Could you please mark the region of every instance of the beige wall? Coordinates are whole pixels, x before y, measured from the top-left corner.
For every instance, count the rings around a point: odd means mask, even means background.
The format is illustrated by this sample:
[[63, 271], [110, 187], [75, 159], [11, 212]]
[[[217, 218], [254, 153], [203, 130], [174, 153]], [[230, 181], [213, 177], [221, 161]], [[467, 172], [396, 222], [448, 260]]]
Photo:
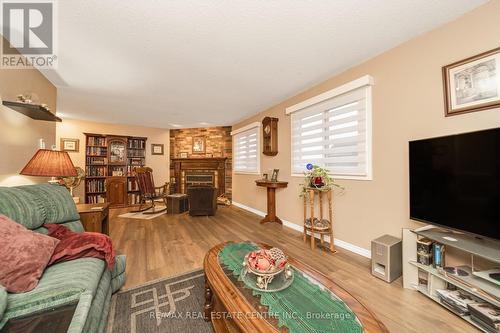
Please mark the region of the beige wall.
[[[70, 156], [75, 166], [85, 169], [85, 137], [84, 133], [109, 134], [129, 136], [134, 136], [147, 137], [146, 154], [146, 165], [153, 169], [156, 186], [169, 181], [169, 130], [165, 129], [144, 127], [137, 126], [121, 125], [83, 121], [67, 119], [63, 119], [63, 122], [57, 124], [57, 144], [59, 148], [61, 138], [76, 138], [80, 140], [80, 148], [78, 153], [70, 153]], [[164, 155], [151, 155], [151, 143], [158, 144], [164, 144]], [[82, 203], [84, 199], [84, 183], [75, 190], [75, 195], [80, 197]]]
[[[43, 138], [48, 149], [55, 143], [55, 136], [56, 126], [54, 122], [38, 121], [0, 105], [0, 186], [11, 186], [45, 182], [47, 178], [19, 176], [19, 172], [36, 152], [39, 146], [39, 139]], [[25, 70], [0, 69], [0, 100], [15, 101], [18, 94], [31, 94], [37, 103], [46, 103], [54, 113], [56, 108], [57, 89], [36, 69]]]
[[[500, 110], [496, 109], [445, 118], [443, 108], [443, 93], [441, 71], [442, 66], [500, 46], [500, 0], [494, 0], [489, 3], [442, 27], [414, 39], [322, 83], [242, 122], [234, 125], [233, 130], [255, 121], [260, 121], [266, 116], [279, 117], [279, 154], [275, 157], [261, 156], [261, 167], [263, 171], [275, 168], [280, 168], [280, 179], [290, 182], [287, 189], [277, 191], [277, 213], [283, 219], [302, 225], [302, 205], [298, 195], [301, 178], [291, 177], [290, 164], [290, 117], [284, 114], [284, 108], [368, 74], [374, 77], [373, 98], [373, 181], [338, 180], [346, 189], [345, 194], [335, 196], [335, 228], [336, 238], [367, 249], [371, 240], [385, 233], [400, 236], [402, 227], [414, 225], [409, 219], [408, 196], [408, 140], [466, 132], [500, 126]], [[266, 209], [266, 197], [264, 189], [255, 187], [256, 176], [234, 174], [233, 179], [233, 200], [261, 211]]]

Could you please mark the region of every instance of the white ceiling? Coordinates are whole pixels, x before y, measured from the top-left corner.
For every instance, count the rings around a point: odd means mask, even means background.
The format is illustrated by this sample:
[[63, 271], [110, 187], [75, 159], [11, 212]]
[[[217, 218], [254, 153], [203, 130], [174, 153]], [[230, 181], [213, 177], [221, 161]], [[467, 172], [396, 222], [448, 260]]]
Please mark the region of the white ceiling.
[[348, 68], [457, 17], [488, 1], [484, 0], [318, 0], [311, 1], [287, 0], [249, 0], [245, 1], [229, 0], [196, 1], [192, 0], [147, 0], [66, 0], [58, 2], [59, 66], [56, 72], [45, 73], [58, 88], [58, 112], [64, 117], [88, 120], [169, 128], [178, 126], [193, 127], [234, 124]]

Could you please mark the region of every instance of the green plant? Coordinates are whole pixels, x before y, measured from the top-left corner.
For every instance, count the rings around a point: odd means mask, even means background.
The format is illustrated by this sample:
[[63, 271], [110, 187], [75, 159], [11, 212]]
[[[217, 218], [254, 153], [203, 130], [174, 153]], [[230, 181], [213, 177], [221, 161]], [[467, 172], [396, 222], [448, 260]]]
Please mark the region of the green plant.
[[[325, 189], [336, 187], [344, 191], [344, 187], [340, 186], [341, 185], [335, 183], [334, 179], [330, 175], [328, 170], [317, 165], [308, 164], [307, 167], [308, 171], [304, 172], [304, 183], [300, 184], [301, 188], [300, 196], [302, 197], [308, 195], [308, 189], [314, 188], [318, 188]], [[322, 184], [315, 184], [314, 179], [320, 177], [322, 181]]]

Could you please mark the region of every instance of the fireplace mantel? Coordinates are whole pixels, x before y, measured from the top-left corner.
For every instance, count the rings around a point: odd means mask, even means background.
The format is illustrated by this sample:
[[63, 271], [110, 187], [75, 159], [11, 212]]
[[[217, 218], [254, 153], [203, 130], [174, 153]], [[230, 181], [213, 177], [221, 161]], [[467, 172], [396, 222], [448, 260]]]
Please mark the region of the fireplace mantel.
[[225, 162], [227, 159], [227, 157], [201, 157], [195, 158], [197, 157], [193, 157], [189, 158], [171, 158], [172, 163], [192, 162]]
[[210, 171], [218, 173], [216, 186], [218, 190], [218, 195], [225, 194], [225, 185], [226, 163], [227, 159], [226, 157], [196, 158], [190, 157], [192, 158], [171, 158], [171, 162], [173, 167], [174, 173], [173, 178], [175, 178], [176, 190], [180, 192], [185, 192], [185, 186], [181, 185], [184, 181], [183, 177], [183, 173], [191, 171]]

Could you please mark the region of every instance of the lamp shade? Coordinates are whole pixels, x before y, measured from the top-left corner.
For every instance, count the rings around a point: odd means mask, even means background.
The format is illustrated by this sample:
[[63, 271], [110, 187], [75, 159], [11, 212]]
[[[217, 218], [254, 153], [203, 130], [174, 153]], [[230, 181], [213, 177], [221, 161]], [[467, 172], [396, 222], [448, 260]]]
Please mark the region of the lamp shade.
[[36, 153], [23, 169], [20, 173], [20, 175], [50, 177], [72, 177], [77, 176], [77, 172], [67, 152], [55, 151], [56, 150], [39, 149]]

